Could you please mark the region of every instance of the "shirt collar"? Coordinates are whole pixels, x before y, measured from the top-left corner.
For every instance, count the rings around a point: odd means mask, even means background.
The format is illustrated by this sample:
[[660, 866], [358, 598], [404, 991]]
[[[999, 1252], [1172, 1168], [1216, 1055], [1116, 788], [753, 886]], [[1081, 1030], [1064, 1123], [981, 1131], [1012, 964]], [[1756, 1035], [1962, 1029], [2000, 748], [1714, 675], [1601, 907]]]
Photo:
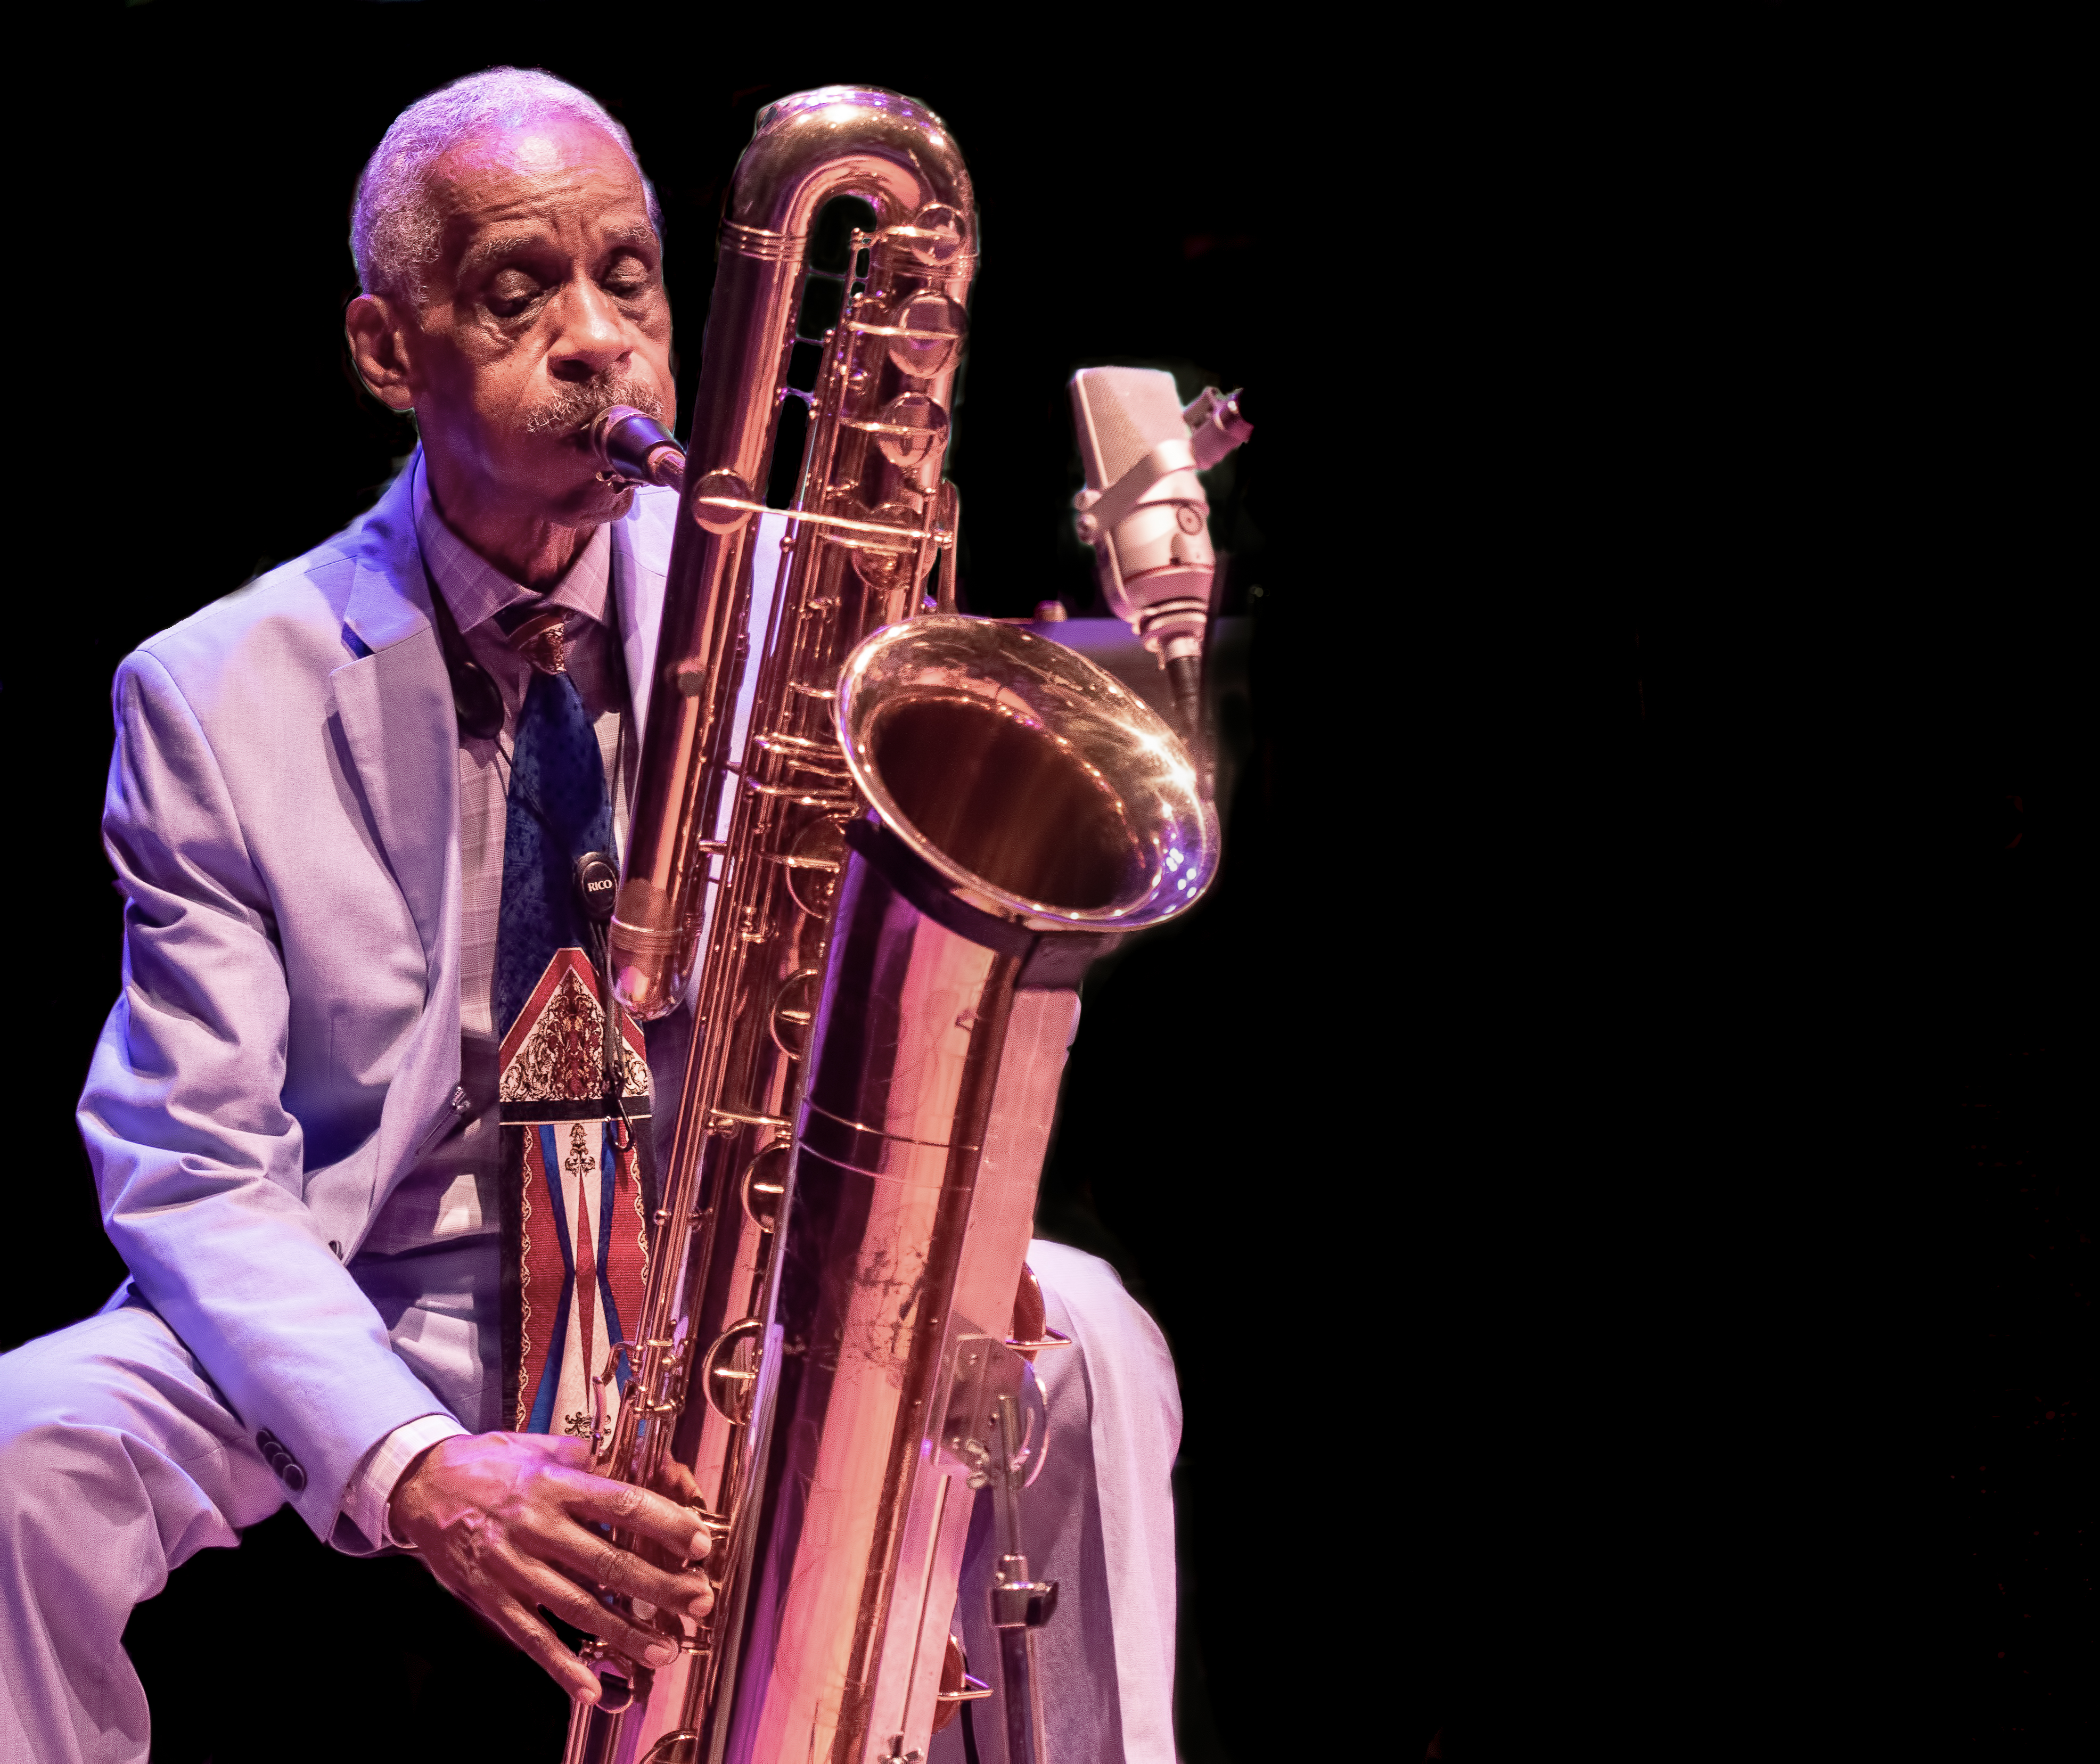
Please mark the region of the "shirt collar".
[[432, 576], [461, 631], [470, 630], [512, 605], [540, 600], [580, 613], [602, 625], [607, 620], [611, 545], [607, 526], [595, 527], [581, 553], [558, 585], [543, 597], [516, 583], [479, 554], [446, 523], [430, 492], [422, 450], [418, 448], [413, 482], [414, 517], [418, 542]]

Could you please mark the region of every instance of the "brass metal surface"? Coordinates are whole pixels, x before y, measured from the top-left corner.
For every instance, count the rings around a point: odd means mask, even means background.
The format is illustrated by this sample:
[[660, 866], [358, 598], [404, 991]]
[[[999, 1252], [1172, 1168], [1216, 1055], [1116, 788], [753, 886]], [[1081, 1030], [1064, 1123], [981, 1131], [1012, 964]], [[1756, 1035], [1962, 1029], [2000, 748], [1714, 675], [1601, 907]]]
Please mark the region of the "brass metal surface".
[[[610, 936], [622, 999], [644, 1017], [690, 1007], [694, 1031], [668, 1144], [630, 1377], [598, 1458], [602, 1473], [660, 1487], [675, 1464], [691, 1474], [715, 1547], [716, 1609], [662, 1669], [601, 1656], [601, 1676], [632, 1691], [620, 1711], [576, 1705], [567, 1764], [872, 1762], [925, 1749], [935, 1720], [982, 1443], [995, 1434], [987, 1404], [1020, 1387], [1021, 1354], [1054, 1339], [1011, 1325], [1084, 958], [1110, 939], [1185, 911], [1215, 871], [1218, 827], [1172, 730], [1114, 678], [1056, 644], [951, 610], [955, 496], [941, 474], [975, 245], [970, 182], [938, 117], [896, 94], [843, 86], [796, 95], [763, 111], [728, 201], [627, 857]], [[750, 554], [813, 218], [823, 201], [845, 193], [874, 205], [864, 276], [827, 340], [798, 490], [765, 628], [753, 628]], [[732, 743], [739, 686], [751, 682], [744, 737]]]

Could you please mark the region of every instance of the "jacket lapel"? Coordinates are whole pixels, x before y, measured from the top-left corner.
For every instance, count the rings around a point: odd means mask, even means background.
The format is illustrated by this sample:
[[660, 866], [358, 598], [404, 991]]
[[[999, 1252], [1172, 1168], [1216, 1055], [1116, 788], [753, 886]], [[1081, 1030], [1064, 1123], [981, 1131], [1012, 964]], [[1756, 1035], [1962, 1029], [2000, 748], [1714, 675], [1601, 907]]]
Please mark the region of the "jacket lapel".
[[338, 714], [382, 844], [412, 916], [429, 964], [440, 966], [446, 938], [445, 916], [457, 877], [458, 735], [450, 687], [430, 611], [427, 581], [414, 538], [409, 483], [415, 465], [411, 462], [363, 527], [344, 622], [370, 653], [331, 675]]
[[402, 1054], [381, 1123], [372, 1205], [375, 1211], [435, 1128], [448, 1123], [460, 1060], [459, 962], [461, 864], [458, 841], [457, 729], [450, 686], [430, 610], [428, 582], [413, 534], [412, 460], [361, 527], [345, 624], [368, 653], [330, 675], [337, 717], [386, 859], [405, 901], [426, 960], [426, 1006]]

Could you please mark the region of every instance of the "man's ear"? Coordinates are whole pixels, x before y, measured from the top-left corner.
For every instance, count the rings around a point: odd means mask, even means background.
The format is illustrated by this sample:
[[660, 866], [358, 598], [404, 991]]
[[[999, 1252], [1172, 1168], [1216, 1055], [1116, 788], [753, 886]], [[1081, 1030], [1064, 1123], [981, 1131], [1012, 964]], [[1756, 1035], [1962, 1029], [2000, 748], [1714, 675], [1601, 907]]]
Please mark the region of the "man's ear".
[[406, 305], [387, 296], [359, 295], [349, 302], [345, 315], [345, 332], [352, 361], [365, 388], [378, 400], [399, 413], [412, 410], [417, 398], [412, 386], [414, 328]]

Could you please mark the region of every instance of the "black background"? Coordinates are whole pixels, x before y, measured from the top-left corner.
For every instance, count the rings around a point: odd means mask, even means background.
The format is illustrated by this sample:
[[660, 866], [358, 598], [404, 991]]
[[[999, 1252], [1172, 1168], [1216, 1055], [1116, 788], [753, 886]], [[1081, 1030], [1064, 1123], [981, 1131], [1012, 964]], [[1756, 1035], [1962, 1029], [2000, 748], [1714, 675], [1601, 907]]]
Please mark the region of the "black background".
[[[1260, 430], [1218, 495], [1231, 606], [1255, 620], [1251, 743], [1213, 899], [1092, 981], [1044, 1195], [1043, 1226], [1114, 1259], [1173, 1342], [1183, 1385], [1181, 1744], [1189, 1762], [1339, 1756], [1522, 1757], [1876, 1755], [1910, 1723], [1969, 1756], [2061, 1756], [2083, 1720], [2077, 1638], [2089, 1616], [2090, 1135], [2070, 1008], [2088, 792], [2068, 562], [2071, 271], [2051, 46], [1926, 35], [1844, 39], [1790, 7], [1726, 10], [1693, 32], [1482, 17], [1464, 30], [1273, 17], [1242, 33], [1208, 17], [1141, 42], [1071, 12], [862, 16], [848, 33], [793, 15], [745, 30], [603, 11], [366, 5], [254, 15], [159, 3], [127, 9], [63, 92], [60, 146], [17, 160], [50, 223], [18, 260], [17, 373], [62, 419], [22, 477], [33, 530], [0, 699], [33, 847], [15, 871], [23, 1090], [2, 1341], [83, 1315], [117, 1281], [68, 1110], [117, 977], [118, 906], [95, 840], [112, 668], [130, 646], [356, 514], [411, 440], [349, 377], [339, 338], [352, 181], [391, 116], [435, 83], [503, 60], [550, 67], [620, 115], [661, 192], [689, 395], [722, 189], [759, 104], [840, 77], [911, 91], [952, 125], [979, 192], [984, 255], [952, 469], [964, 493], [965, 604], [999, 614], [1092, 592], [1066, 501], [1078, 478], [1063, 383], [1087, 361], [1153, 361], [1254, 389]], [[558, 1700], [408, 1564], [331, 1559], [284, 1515], [184, 1570], [132, 1625], [165, 1759], [558, 1750]]]

